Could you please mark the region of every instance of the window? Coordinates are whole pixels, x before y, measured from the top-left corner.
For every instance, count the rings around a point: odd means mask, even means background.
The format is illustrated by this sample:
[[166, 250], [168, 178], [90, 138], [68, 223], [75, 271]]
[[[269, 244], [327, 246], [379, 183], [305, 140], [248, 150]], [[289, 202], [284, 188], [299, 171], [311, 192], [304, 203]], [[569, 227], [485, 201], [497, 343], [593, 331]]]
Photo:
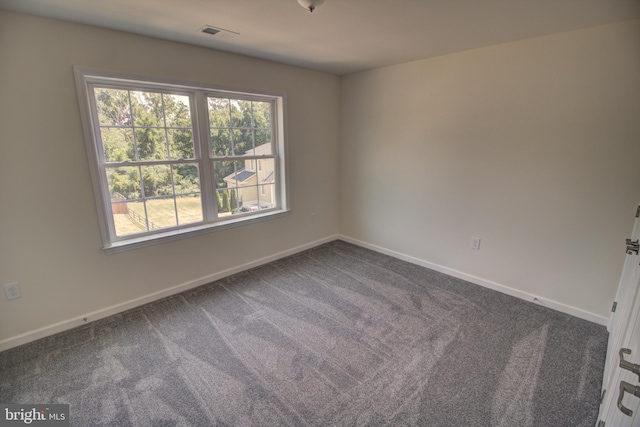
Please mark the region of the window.
[[200, 85], [171, 83], [128, 76], [116, 73], [76, 68], [76, 78], [105, 251], [109, 252], [202, 231], [281, 214], [287, 211], [284, 148], [283, 95], [229, 91]]

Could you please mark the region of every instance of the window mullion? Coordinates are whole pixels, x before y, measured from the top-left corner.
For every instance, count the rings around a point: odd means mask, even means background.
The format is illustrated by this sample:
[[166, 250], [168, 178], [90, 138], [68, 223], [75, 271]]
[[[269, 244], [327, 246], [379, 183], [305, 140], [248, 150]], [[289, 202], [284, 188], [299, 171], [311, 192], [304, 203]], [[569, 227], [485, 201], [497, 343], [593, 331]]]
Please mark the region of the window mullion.
[[194, 137], [195, 150], [196, 156], [199, 161], [201, 180], [200, 186], [201, 190], [201, 197], [203, 208], [203, 218], [205, 222], [213, 222], [217, 217], [217, 205], [215, 202], [215, 187], [213, 167], [213, 162], [211, 161], [210, 138], [208, 114], [207, 98], [203, 92], [199, 91], [195, 93], [195, 122], [196, 126]]

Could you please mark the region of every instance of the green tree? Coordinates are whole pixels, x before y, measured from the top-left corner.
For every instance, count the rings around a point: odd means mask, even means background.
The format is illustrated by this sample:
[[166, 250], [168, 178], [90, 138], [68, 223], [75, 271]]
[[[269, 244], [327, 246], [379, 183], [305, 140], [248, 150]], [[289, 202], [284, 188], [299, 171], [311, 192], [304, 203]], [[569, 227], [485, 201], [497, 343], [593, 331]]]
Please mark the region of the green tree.
[[200, 184], [197, 167], [193, 165], [187, 164], [185, 165], [174, 165], [173, 167], [175, 186], [176, 194], [199, 193], [200, 191]]
[[166, 124], [170, 129], [168, 130], [169, 140], [169, 151], [171, 159], [190, 159], [194, 158], [194, 152], [193, 133], [189, 103], [189, 98], [185, 96], [171, 95], [163, 95], [164, 107], [164, 112], [166, 120]]
[[230, 208], [233, 210], [238, 208], [238, 203], [236, 189], [230, 189]]
[[138, 158], [141, 160], [164, 160], [168, 159], [167, 144], [165, 137], [162, 101], [162, 94], [146, 92], [132, 92], [130, 97], [134, 121], [136, 128], [136, 139], [138, 151]]
[[[102, 140], [106, 162], [115, 162], [146, 160], [190, 159], [194, 158], [193, 132], [190, 113], [189, 97], [162, 93], [131, 91], [107, 88], [96, 88], [95, 92]], [[146, 196], [165, 195], [173, 194], [173, 187], [178, 194], [199, 193], [199, 176], [197, 167], [190, 164], [174, 165], [172, 170], [167, 166], [142, 167], [142, 187]], [[140, 175], [131, 173], [127, 168], [116, 168], [109, 171], [110, 190], [119, 192], [128, 197], [141, 197]]]
[[217, 208], [218, 212], [223, 212], [223, 207], [222, 200], [221, 196], [220, 191], [216, 191]]
[[139, 183], [140, 177], [138, 167], [122, 167], [120, 168], [107, 168], [107, 177], [111, 194], [118, 193], [122, 194], [126, 199], [135, 199], [140, 197], [140, 187]]
[[[106, 162], [115, 162], [146, 160], [194, 159], [193, 133], [189, 100], [187, 96], [106, 88], [95, 88], [100, 126]], [[264, 102], [212, 97], [208, 99], [211, 144], [214, 155], [218, 157], [239, 156], [252, 153], [253, 147], [271, 142], [271, 107], [269, 102]], [[172, 194], [172, 188], [176, 189], [177, 194], [199, 193], [199, 173], [197, 167], [190, 164], [181, 164], [160, 170], [142, 166], [142, 189], [140, 185], [140, 177], [121, 168], [110, 173], [118, 178], [113, 180], [111, 191], [121, 190], [130, 195], [140, 194], [143, 188], [145, 196]], [[224, 178], [244, 167], [244, 162], [216, 161], [214, 175], [217, 188], [225, 188]], [[237, 197], [233, 209], [238, 205]]]
[[126, 90], [122, 90], [102, 88], [96, 88], [95, 91], [99, 121], [101, 126], [130, 126], [132, 122], [131, 119], [131, 111], [129, 107], [129, 92]]
[[229, 195], [228, 190], [223, 190], [222, 193], [222, 207], [221, 212], [229, 212], [230, 210]]
[[134, 161], [135, 157], [133, 137], [133, 133], [131, 129], [111, 128], [102, 128], [102, 141], [105, 157], [105, 161], [110, 162]]
[[142, 177], [144, 193], [145, 197], [150, 197], [167, 195], [171, 195], [173, 191], [171, 183], [171, 176], [169, 166], [165, 165], [155, 165], [153, 166], [145, 166], [141, 167], [142, 171]]

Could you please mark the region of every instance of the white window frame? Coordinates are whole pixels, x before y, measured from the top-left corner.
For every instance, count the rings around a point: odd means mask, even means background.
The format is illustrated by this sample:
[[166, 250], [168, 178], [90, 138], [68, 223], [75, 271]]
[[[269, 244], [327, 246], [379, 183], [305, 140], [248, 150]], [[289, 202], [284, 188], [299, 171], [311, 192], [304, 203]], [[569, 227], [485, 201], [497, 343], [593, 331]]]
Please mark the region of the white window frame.
[[[108, 254], [164, 242], [283, 216], [289, 213], [289, 198], [287, 178], [285, 124], [285, 95], [280, 93], [231, 89], [207, 84], [156, 78], [129, 73], [88, 68], [75, 66], [74, 71], [84, 135], [104, 250]], [[108, 86], [131, 90], [152, 90], [190, 96], [195, 159], [188, 162], [197, 165], [200, 173], [200, 191], [203, 208], [203, 221], [124, 236], [116, 236], [110, 195], [105, 170], [104, 152], [101, 145], [100, 128], [95, 108], [93, 86], [103, 87]], [[272, 103], [272, 155], [256, 156], [214, 157], [211, 146], [207, 100], [208, 96], [227, 97], [233, 99], [268, 101]], [[258, 162], [260, 158], [273, 159], [275, 163], [275, 182], [276, 206], [268, 209], [230, 215], [222, 218], [218, 218], [213, 167], [214, 161], [254, 160]]]

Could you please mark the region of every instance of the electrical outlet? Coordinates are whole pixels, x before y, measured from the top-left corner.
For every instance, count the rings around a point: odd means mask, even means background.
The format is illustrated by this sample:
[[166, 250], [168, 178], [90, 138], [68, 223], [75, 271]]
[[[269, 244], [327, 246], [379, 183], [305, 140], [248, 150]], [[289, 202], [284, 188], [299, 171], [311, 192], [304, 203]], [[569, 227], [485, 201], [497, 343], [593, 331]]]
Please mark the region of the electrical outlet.
[[16, 299], [21, 297], [21, 294], [18, 283], [11, 283], [9, 284], [5, 284], [4, 287], [6, 298], [9, 300]]
[[471, 240], [471, 249], [478, 250], [480, 249], [480, 243], [481, 239], [478, 237], [472, 237]]

